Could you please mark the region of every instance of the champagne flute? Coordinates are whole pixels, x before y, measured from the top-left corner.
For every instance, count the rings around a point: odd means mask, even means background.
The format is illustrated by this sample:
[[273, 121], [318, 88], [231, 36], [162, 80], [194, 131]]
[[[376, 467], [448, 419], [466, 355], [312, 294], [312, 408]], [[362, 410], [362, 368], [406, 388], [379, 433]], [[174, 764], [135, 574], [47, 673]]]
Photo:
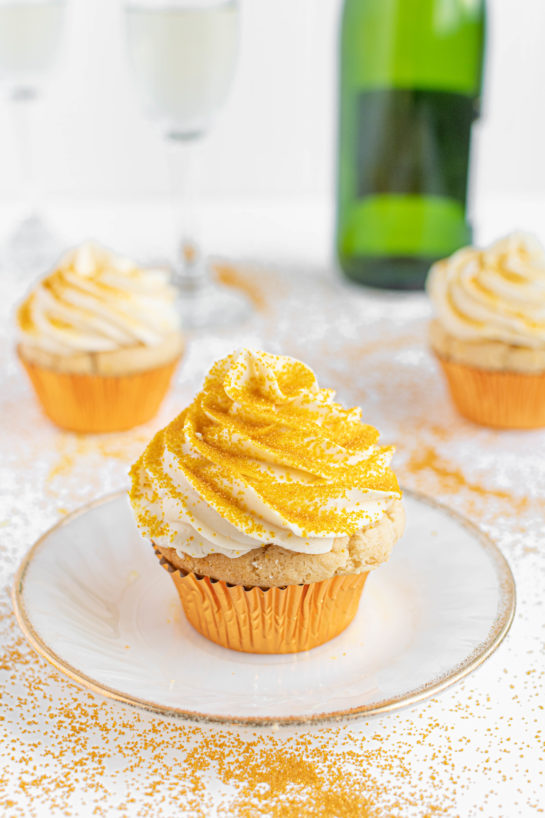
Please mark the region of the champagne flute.
[[51, 262], [58, 250], [58, 245], [40, 215], [34, 175], [31, 138], [32, 131], [30, 117], [34, 102], [41, 94], [50, 78], [60, 51], [66, 4], [65, 0], [0, 0], [0, 89], [8, 97], [13, 117], [21, 170], [21, 192], [28, 214], [20, 223], [10, 237], [3, 249], [3, 266], [12, 270], [25, 273], [38, 270]]
[[185, 325], [191, 327], [204, 327], [241, 320], [249, 310], [249, 304], [241, 294], [214, 281], [199, 247], [195, 208], [191, 201], [198, 189], [199, 151], [202, 138], [209, 130], [229, 91], [235, 68], [238, 46], [238, 0], [125, 0], [125, 17], [130, 63], [145, 111], [165, 137], [168, 147], [173, 198], [176, 203], [181, 193], [185, 196], [183, 230], [174, 262], [173, 279], [180, 292], [180, 308]]

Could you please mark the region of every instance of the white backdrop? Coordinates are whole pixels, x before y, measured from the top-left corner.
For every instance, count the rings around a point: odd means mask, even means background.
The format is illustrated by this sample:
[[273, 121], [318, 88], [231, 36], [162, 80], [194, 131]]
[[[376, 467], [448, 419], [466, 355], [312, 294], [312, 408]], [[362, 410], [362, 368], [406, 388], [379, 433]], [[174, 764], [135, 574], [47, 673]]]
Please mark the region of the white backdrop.
[[[241, 52], [235, 84], [228, 104], [206, 144], [203, 192], [209, 197], [326, 199], [334, 185], [336, 106], [336, 47], [340, 0], [242, 0]], [[72, 0], [65, 49], [57, 79], [36, 110], [34, 136], [36, 163], [44, 191], [51, 199], [130, 199], [163, 196], [168, 190], [165, 154], [161, 138], [144, 118], [131, 84], [125, 56], [120, 0]], [[544, 0], [489, 0], [489, 40], [484, 114], [476, 139], [474, 187], [479, 199], [503, 195], [529, 195], [545, 192], [545, 89], [545, 52], [542, 46], [545, 17]], [[4, 100], [0, 106], [0, 198], [11, 201], [17, 193], [19, 176], [8, 104]]]

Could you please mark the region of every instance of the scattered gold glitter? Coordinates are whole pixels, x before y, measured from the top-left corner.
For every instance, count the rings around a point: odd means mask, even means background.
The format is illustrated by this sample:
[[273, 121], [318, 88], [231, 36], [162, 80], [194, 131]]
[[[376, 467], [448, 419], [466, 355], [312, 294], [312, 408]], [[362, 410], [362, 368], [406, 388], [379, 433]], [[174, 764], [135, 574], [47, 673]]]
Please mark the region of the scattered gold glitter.
[[218, 281], [227, 286], [241, 290], [258, 311], [264, 312], [267, 308], [267, 300], [258, 282], [256, 272], [245, 270], [223, 262], [216, 262], [214, 265], [215, 274]]
[[[462, 488], [481, 496], [492, 497], [511, 502], [513, 498], [511, 493], [507, 491], [484, 486], [469, 480], [464, 476], [461, 469], [449, 463], [443, 458], [438, 453], [432, 446], [426, 446], [412, 454], [406, 466], [411, 473], [419, 473], [428, 469], [440, 480], [446, 491], [455, 491]], [[521, 498], [518, 505], [521, 511], [528, 506], [528, 498]]]
[[[18, 759], [22, 775], [11, 782], [12, 792], [0, 794], [0, 805], [6, 810], [23, 799], [31, 803], [28, 815], [36, 814], [41, 806], [71, 815], [75, 795], [83, 788], [95, 814], [103, 816], [102, 801], [110, 798], [107, 814], [169, 815], [175, 803], [183, 816], [208, 816], [215, 806], [219, 815], [237, 817], [314, 815], [318, 818], [374, 818], [405, 815], [407, 809], [417, 807], [426, 815], [449, 815], [450, 795], [426, 796], [421, 792], [422, 772], [415, 776], [403, 742], [372, 735], [367, 738], [336, 728], [319, 732], [314, 738], [300, 733], [284, 738], [277, 732], [233, 731], [174, 723], [101, 701], [59, 678], [42, 660], [33, 656], [20, 637], [10, 638], [0, 659], [0, 670], [7, 671], [4, 721], [17, 726], [15, 732], [5, 738], [4, 755]], [[27, 709], [39, 706], [45, 716], [39, 721], [31, 717], [19, 722], [17, 715], [21, 693]], [[39, 762], [20, 749], [35, 747], [37, 737], [49, 747]], [[210, 792], [210, 784], [214, 779], [227, 788], [218, 800]], [[117, 758], [115, 768], [109, 765], [112, 739], [115, 743]], [[139, 812], [130, 811], [131, 798], [139, 796]], [[61, 684], [64, 696], [60, 702], [51, 692]], [[425, 777], [431, 782], [438, 765]], [[126, 796], [117, 789], [122, 781]], [[63, 761], [68, 754], [70, 765]]]

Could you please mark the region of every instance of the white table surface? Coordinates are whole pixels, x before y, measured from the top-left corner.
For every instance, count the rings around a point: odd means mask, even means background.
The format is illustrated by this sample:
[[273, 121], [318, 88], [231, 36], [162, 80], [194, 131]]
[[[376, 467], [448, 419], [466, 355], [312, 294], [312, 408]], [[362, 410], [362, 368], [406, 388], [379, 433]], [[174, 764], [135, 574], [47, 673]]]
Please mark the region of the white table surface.
[[[423, 294], [380, 295], [340, 283], [328, 263], [331, 228], [328, 210], [319, 204], [223, 204], [209, 209], [208, 244], [222, 255], [243, 260], [241, 275], [259, 307], [252, 321], [238, 329], [196, 336], [160, 414], [148, 425], [119, 435], [78, 436], [57, 430], [43, 418], [14, 355], [10, 314], [26, 283], [5, 273], [0, 284], [2, 328], [0, 569], [1, 577], [0, 813], [7, 815], [245, 816], [529, 816], [543, 813], [545, 754], [544, 640], [545, 518], [545, 432], [499, 432], [476, 427], [456, 416], [425, 340], [429, 306]], [[154, 432], [187, 403], [212, 360], [247, 342], [303, 358], [315, 368], [322, 385], [335, 387], [342, 402], [363, 405], [364, 419], [380, 428], [384, 441], [397, 444], [395, 468], [403, 484], [434, 496], [468, 516], [495, 539], [510, 562], [517, 583], [518, 609], [511, 632], [495, 654], [470, 676], [434, 698], [400, 712], [332, 727], [255, 730], [188, 725], [139, 712], [80, 689], [35, 655], [18, 632], [8, 595], [13, 573], [23, 553], [43, 531], [79, 505], [127, 484], [127, 468]], [[164, 205], [94, 205], [59, 206], [51, 215], [69, 243], [89, 234], [140, 256], [162, 255], [170, 234]], [[482, 229], [487, 239], [507, 230], [509, 210], [497, 202]], [[522, 202], [512, 225], [538, 227], [541, 207]], [[3, 226], [12, 211], [2, 206]]]

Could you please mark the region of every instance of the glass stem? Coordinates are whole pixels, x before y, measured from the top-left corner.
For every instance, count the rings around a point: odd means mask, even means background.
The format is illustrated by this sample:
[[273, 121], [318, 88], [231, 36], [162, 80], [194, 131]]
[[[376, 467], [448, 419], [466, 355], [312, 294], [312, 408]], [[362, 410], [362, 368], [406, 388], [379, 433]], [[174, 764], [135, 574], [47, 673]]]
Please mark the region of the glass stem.
[[169, 178], [170, 183], [176, 242], [174, 258], [174, 281], [181, 291], [186, 294], [194, 293], [205, 288], [209, 281], [207, 268], [200, 247], [200, 227], [197, 203], [197, 196], [200, 189], [200, 139], [169, 137], [167, 141]]
[[13, 115], [14, 130], [17, 147], [19, 163], [21, 197], [29, 215], [34, 215], [38, 209], [38, 192], [36, 183], [34, 157], [32, 147], [32, 138], [31, 115], [36, 95], [31, 89], [21, 88], [14, 90], [10, 98]]

